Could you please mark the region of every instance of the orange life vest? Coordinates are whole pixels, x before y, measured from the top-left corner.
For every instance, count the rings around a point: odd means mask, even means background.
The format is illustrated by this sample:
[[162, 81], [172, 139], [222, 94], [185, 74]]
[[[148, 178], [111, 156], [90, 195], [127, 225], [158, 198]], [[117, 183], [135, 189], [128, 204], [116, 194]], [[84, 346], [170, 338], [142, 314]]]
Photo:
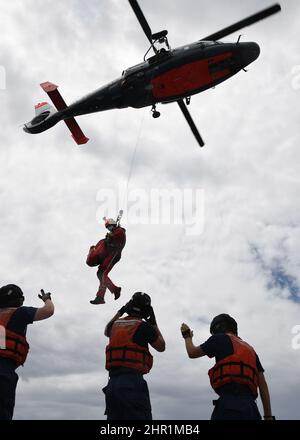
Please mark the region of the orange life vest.
[[19, 366], [24, 364], [29, 350], [29, 344], [28, 344], [25, 336], [19, 334], [7, 329], [7, 325], [10, 319], [17, 309], [18, 308], [9, 308], [5, 309], [0, 309], [0, 331], [3, 336], [0, 340], [0, 358], [6, 358], [12, 360]]
[[112, 325], [110, 337], [110, 341], [106, 348], [106, 369], [109, 370], [115, 367], [124, 367], [133, 369], [145, 374], [151, 370], [153, 363], [153, 358], [148, 349], [133, 342], [133, 337], [136, 331], [142, 323], [142, 319], [129, 316], [125, 318], [116, 320]]
[[237, 336], [231, 334], [227, 334], [232, 341], [234, 353], [218, 362], [208, 372], [212, 388], [217, 392], [220, 387], [229, 383], [237, 383], [248, 386], [254, 395], [257, 397], [258, 376], [258, 372], [256, 364], [256, 353], [252, 347]]

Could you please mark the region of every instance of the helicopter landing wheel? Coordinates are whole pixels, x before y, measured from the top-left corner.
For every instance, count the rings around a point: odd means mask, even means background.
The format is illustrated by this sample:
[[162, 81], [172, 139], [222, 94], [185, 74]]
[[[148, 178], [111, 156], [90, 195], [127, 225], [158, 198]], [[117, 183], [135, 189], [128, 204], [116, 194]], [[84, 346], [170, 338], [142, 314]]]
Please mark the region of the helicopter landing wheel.
[[159, 112], [155, 110], [152, 112], [152, 117], [155, 118], [156, 118], [160, 117], [160, 112]]
[[152, 113], [152, 117], [154, 118], [158, 118], [160, 115], [160, 111], [159, 113], [156, 109], [156, 105], [153, 105], [151, 109]]

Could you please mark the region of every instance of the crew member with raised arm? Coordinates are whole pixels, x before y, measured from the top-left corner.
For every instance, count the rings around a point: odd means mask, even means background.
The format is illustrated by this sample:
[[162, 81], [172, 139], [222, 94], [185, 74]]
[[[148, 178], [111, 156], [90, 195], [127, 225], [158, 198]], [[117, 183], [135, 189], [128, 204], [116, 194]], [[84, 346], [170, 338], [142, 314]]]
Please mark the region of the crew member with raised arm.
[[24, 296], [21, 288], [14, 284], [10, 284], [0, 288], [0, 420], [12, 420], [14, 411], [16, 388], [18, 380], [18, 376], [16, 370], [19, 366], [24, 364], [29, 350], [29, 345], [26, 338], [27, 325], [37, 321], [43, 320], [52, 316], [54, 312], [54, 305], [51, 299], [51, 294], [41, 290], [41, 294], [37, 296], [44, 302], [44, 306], [39, 308], [23, 306]]
[[216, 364], [208, 371], [211, 385], [215, 392], [219, 395], [219, 399], [213, 402], [215, 407], [210, 420], [260, 420], [261, 416], [256, 405], [256, 400], [259, 391], [263, 406], [265, 420], [273, 420], [270, 398], [268, 387], [264, 374], [264, 370], [256, 353], [253, 347], [239, 337], [237, 322], [229, 315], [224, 313], [215, 317], [212, 321], [210, 327], [210, 332], [212, 336], [204, 343], [196, 347], [193, 342], [193, 332], [184, 322], [181, 327], [182, 335], [185, 341], [185, 345], [187, 353], [190, 358], [199, 358], [205, 356], [211, 358], [215, 357]]

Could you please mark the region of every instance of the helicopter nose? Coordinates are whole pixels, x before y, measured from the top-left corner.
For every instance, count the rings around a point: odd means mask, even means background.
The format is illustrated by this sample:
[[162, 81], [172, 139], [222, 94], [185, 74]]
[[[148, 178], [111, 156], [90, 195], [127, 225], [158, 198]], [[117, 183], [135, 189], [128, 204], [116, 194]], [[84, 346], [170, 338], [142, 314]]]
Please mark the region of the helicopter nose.
[[254, 61], [259, 57], [260, 52], [260, 48], [258, 44], [254, 42], [249, 42], [251, 43], [240, 43], [240, 52], [241, 60], [243, 67], [245, 67]]

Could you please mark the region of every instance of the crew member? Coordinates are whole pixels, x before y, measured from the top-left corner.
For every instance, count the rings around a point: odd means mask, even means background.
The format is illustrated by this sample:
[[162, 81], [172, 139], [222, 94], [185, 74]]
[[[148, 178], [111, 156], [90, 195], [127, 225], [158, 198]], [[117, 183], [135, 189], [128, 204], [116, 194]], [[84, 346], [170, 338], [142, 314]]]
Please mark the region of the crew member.
[[[150, 372], [153, 362], [153, 358], [149, 350], [148, 344], [161, 353], [165, 350], [165, 341], [157, 325], [155, 316], [149, 295], [137, 291], [128, 303], [120, 309], [106, 327], [105, 334], [109, 339], [109, 343], [106, 348], [106, 368], [109, 372], [109, 384], [102, 390], [105, 394], [107, 420], [152, 420], [151, 403], [147, 383], [142, 376]], [[128, 316], [120, 318], [125, 312]]]
[[216, 364], [208, 372], [211, 385], [215, 392], [219, 395], [219, 399], [213, 402], [215, 407], [211, 417], [212, 420], [260, 420], [261, 416], [256, 405], [256, 401], [259, 389], [264, 411], [264, 419], [269, 420], [275, 419], [272, 415], [270, 399], [268, 388], [264, 375], [264, 370], [254, 349], [239, 337], [237, 323], [232, 317], [227, 314], [220, 314], [213, 319], [210, 326], [210, 332], [212, 336], [204, 343], [199, 346], [193, 344], [193, 333], [187, 325], [183, 323], [181, 327], [182, 336], [184, 337], [187, 354], [191, 358], [198, 358], [206, 355], [210, 358], [215, 357]]
[[117, 287], [108, 276], [108, 274], [116, 263], [121, 259], [121, 254], [126, 242], [126, 230], [119, 225], [119, 222], [110, 218], [105, 220], [105, 226], [109, 231], [106, 236], [106, 238], [99, 241], [95, 246], [91, 246], [87, 258], [86, 263], [91, 267], [98, 266], [97, 276], [100, 282], [99, 288], [96, 294], [96, 298], [90, 301], [91, 304], [105, 304], [104, 296], [107, 288], [111, 291], [116, 301], [120, 297], [121, 291], [121, 287]]
[[54, 311], [54, 306], [52, 302], [50, 293], [45, 293], [42, 289], [39, 298], [45, 303], [43, 307], [39, 308], [21, 306], [24, 301], [24, 296], [21, 288], [13, 284], [9, 284], [0, 288], [0, 420], [12, 420], [14, 411], [16, 387], [18, 380], [18, 376], [15, 370], [20, 366], [24, 364], [28, 353], [29, 347], [26, 336], [27, 325], [37, 321], [46, 319], [53, 315]]

